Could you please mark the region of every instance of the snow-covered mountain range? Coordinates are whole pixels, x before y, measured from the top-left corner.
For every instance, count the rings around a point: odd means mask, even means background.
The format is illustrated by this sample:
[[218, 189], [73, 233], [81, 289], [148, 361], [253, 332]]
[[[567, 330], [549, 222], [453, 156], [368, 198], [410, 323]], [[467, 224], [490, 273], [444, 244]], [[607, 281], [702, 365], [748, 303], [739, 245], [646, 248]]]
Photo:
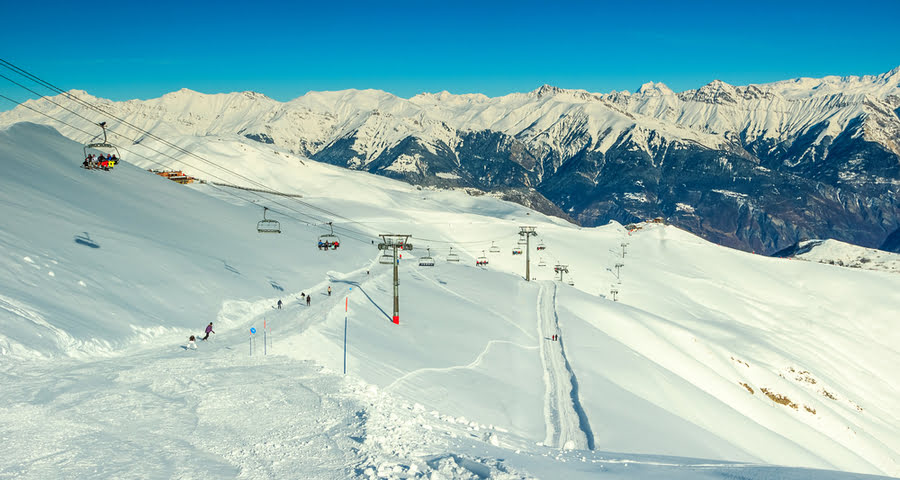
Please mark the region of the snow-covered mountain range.
[[[184, 89], [155, 99], [112, 102], [77, 91], [70, 92], [138, 126], [165, 137], [240, 135], [325, 162], [400, 179], [419, 185], [478, 188], [590, 227], [614, 220], [624, 223], [658, 217], [718, 243], [769, 254], [806, 238], [832, 238], [875, 248], [900, 227], [900, 67], [880, 75], [798, 79], [736, 87], [717, 80], [695, 90], [676, 93], [661, 83], [647, 82], [636, 91], [601, 94], [544, 86], [533, 91], [492, 98], [477, 94], [425, 93], [406, 99], [378, 90], [314, 91], [284, 104], [253, 92], [208, 95]], [[86, 121], [42, 99], [27, 105], [77, 125]], [[22, 107], [0, 115], [0, 124], [28, 121], [52, 122]], [[112, 121], [111, 128], [122, 133], [124, 142], [148, 141], [135, 132]], [[85, 134], [60, 126], [62, 133], [83, 142]], [[87, 113], [60, 96], [54, 100], [80, 113]]]

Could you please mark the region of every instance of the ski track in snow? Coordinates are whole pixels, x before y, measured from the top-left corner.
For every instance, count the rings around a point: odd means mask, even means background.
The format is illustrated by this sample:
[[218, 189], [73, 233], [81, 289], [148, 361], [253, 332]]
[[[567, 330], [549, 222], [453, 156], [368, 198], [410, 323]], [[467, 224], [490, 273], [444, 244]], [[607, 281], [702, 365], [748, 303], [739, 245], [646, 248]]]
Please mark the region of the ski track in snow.
[[555, 342], [551, 340], [553, 334], [559, 335], [559, 328], [555, 305], [557, 285], [552, 282], [541, 282], [538, 300], [539, 336], [542, 340], [540, 349], [542, 362], [545, 371], [544, 378], [546, 386], [545, 405], [545, 413], [547, 432], [544, 443], [549, 446], [570, 449], [588, 449], [591, 443], [586, 432], [582, 430], [582, 418], [576, 410], [573, 381], [574, 377], [565, 358], [561, 340]]
[[400, 383], [407, 379], [422, 373], [431, 372], [444, 372], [462, 369], [472, 369], [477, 367], [481, 364], [483, 359], [494, 344], [509, 344], [524, 349], [535, 349], [539, 347], [524, 345], [504, 340], [492, 340], [487, 343], [485, 347], [470, 364], [445, 367], [428, 367], [415, 370], [407, 373], [397, 379], [387, 386], [385, 389], [389, 391], [393, 390]]

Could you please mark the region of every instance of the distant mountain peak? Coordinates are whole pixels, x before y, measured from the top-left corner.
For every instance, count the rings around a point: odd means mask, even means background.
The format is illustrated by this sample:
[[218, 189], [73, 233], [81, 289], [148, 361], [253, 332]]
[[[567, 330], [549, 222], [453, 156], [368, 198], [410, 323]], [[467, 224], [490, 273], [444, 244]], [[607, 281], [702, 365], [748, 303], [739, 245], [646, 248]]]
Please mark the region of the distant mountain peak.
[[716, 79], [695, 91], [689, 91], [682, 94], [682, 99], [705, 103], [720, 104], [726, 103], [734, 105], [738, 96], [736, 87], [720, 80]]
[[548, 84], [544, 84], [544, 85], [532, 92], [533, 93], [540, 97], [562, 93], [566, 90]]
[[653, 96], [659, 96], [674, 95], [675, 93], [668, 86], [661, 82], [655, 82], [651, 81], [641, 85], [637, 92], [638, 95]]

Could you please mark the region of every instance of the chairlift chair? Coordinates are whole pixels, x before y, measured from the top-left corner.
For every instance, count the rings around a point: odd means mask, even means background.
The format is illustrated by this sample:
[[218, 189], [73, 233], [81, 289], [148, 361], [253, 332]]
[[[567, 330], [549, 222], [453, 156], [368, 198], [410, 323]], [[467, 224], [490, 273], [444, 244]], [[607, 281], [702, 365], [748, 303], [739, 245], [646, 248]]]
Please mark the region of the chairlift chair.
[[452, 247], [450, 247], [450, 251], [447, 256], [446, 260], [449, 262], [459, 262], [460, 260], [458, 255], [452, 252]]
[[537, 245], [536, 250], [541, 251], [545, 250], [546, 248], [545, 243], [544, 245], [543, 239], [538, 246]]
[[419, 266], [434, 266], [435, 264], [433, 257], [430, 256], [430, 248], [426, 248], [428, 252], [427, 255], [422, 257], [419, 262]]
[[337, 249], [340, 245], [340, 240], [338, 236], [334, 235], [332, 222], [328, 222], [330, 229], [330, 233], [326, 234], [320, 235], [318, 241], [318, 249], [326, 251], [329, 249]]
[[277, 221], [269, 219], [266, 219], [266, 212], [268, 208], [264, 206], [264, 219], [258, 222], [257, 228], [259, 233], [281, 233], [280, 227], [280, 223]]
[[541, 258], [540, 260], [539, 258], [538, 266], [541, 267], [546, 267], [547, 264], [543, 258]]
[[482, 255], [476, 258], [476, 266], [485, 266], [489, 263], [484, 251], [482, 251]]
[[520, 238], [517, 243], [517, 244], [523, 246], [528, 244], [527, 239], [524, 237], [520, 237]]
[[97, 152], [103, 157], [108, 159], [112, 156], [112, 160], [104, 160], [105, 165], [97, 165], [97, 168], [101, 168], [108, 171], [114, 167], [117, 162], [122, 158], [116, 146], [108, 142], [106, 132], [106, 122], [102, 122], [98, 124], [103, 130], [103, 142], [94, 142], [86, 144], [83, 149], [85, 162], [82, 167], [90, 169], [95, 167], [90, 165], [87, 161], [88, 155], [92, 152]]
[[575, 284], [574, 280], [571, 278], [569, 278], [566, 283], [571, 286], [574, 286]]
[[489, 250], [489, 252], [493, 254], [498, 253], [501, 251], [499, 247], [494, 245], [494, 243], [492, 240], [492, 244]]
[[392, 254], [388, 254], [386, 250], [379, 258], [379, 263], [382, 264], [386, 264], [388, 265], [393, 264], [394, 260]]
[[523, 250], [520, 248], [513, 248], [512, 251], [512, 255], [519, 255], [523, 254]]

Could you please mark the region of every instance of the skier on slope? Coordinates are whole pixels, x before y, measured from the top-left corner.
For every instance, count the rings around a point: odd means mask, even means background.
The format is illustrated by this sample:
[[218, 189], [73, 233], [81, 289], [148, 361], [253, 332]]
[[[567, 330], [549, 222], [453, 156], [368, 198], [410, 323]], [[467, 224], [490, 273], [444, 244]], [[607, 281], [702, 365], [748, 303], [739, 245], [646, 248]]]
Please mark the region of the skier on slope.
[[331, 286], [328, 286], [327, 290], [328, 296], [331, 296], [331, 292], [332, 292]]
[[311, 294], [310, 296], [306, 296], [306, 302], [307, 306], [310, 306], [311, 300]]
[[200, 340], [202, 340], [206, 341], [211, 333], [216, 334], [213, 330], [213, 324], [211, 321], [207, 327], [206, 326], [205, 332], [205, 336]]
[[282, 309], [282, 301], [280, 298], [277, 303], [277, 307], [278, 309]]
[[197, 347], [195, 341], [195, 336], [193, 335], [192, 334], [189, 338], [189, 342], [187, 348], [194, 349], [198, 348]]

